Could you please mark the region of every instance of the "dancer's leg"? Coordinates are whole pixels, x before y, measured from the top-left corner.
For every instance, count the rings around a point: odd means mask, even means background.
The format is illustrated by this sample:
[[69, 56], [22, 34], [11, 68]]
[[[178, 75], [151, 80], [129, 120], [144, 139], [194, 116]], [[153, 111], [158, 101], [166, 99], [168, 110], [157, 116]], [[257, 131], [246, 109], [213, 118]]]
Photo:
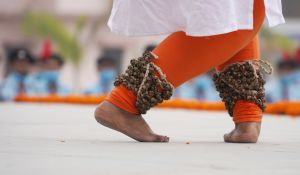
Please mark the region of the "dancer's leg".
[[[153, 63], [160, 67], [167, 77], [168, 81], [176, 87], [194, 77], [199, 75], [220, 64], [224, 63], [235, 55], [251, 41], [255, 37], [263, 22], [264, 18], [264, 7], [263, 0], [255, 0], [254, 11], [254, 30], [242, 30], [220, 35], [205, 37], [196, 37], [186, 36], [184, 32], [177, 32], [172, 34], [156, 47], [153, 52], [158, 55], [159, 59], [154, 59]], [[148, 135], [152, 136], [152, 132], [148, 126], [140, 123], [141, 121], [134, 123], [130, 121], [140, 120], [141, 116], [135, 106], [136, 98], [133, 92], [127, 89], [123, 85], [119, 85], [109, 94], [105, 102], [98, 107], [95, 114], [97, 120], [107, 126], [124, 133], [127, 135], [140, 141], [158, 141], [164, 141], [168, 140], [160, 136], [156, 136], [149, 139]], [[135, 130], [139, 130], [138, 134]], [[123, 124], [125, 120], [127, 123]], [[123, 127], [127, 128], [125, 131]], [[120, 113], [117, 111], [123, 111]]]
[[[241, 100], [236, 102], [233, 111], [233, 120], [235, 124], [235, 129], [228, 134], [223, 135], [226, 142], [256, 142], [259, 136], [262, 117], [262, 111], [254, 102], [250, 102]], [[240, 63], [245, 61], [256, 60], [260, 59], [259, 45], [258, 36], [256, 36], [248, 45], [229, 60], [217, 67], [217, 71], [221, 71], [226, 67], [236, 63]]]

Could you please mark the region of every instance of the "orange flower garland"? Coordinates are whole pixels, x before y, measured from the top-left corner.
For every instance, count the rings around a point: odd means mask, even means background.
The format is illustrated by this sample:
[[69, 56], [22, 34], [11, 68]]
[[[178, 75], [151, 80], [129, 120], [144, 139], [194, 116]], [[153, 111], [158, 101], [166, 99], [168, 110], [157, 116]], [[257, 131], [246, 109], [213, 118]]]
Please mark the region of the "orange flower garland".
[[[15, 100], [17, 102], [24, 102], [47, 103], [58, 103], [81, 104], [98, 104], [105, 99], [105, 95], [93, 96], [74, 95], [64, 96], [51, 95], [49, 96], [34, 96], [18, 95]], [[156, 107], [163, 108], [179, 108], [199, 110], [221, 111], [225, 111], [225, 105], [221, 102], [209, 102], [193, 100], [176, 99], [172, 99], [163, 102]], [[284, 114], [288, 115], [292, 117], [300, 117], [300, 101], [281, 101], [274, 103], [268, 103], [265, 113], [272, 114]]]

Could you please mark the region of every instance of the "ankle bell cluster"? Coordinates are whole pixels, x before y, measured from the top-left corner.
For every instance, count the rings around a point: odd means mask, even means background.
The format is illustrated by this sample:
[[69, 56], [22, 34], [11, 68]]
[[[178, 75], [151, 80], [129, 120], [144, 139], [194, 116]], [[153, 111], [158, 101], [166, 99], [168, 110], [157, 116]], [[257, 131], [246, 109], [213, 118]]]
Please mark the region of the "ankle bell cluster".
[[125, 73], [118, 76], [116, 78], [114, 85], [115, 86], [122, 84], [127, 88], [133, 92], [137, 96], [136, 107], [141, 114], [145, 114], [150, 108], [160, 103], [164, 100], [168, 100], [172, 95], [174, 87], [171, 83], [167, 81], [166, 76], [158, 66], [151, 62], [151, 58], [158, 59], [158, 57], [151, 52], [145, 52], [142, 57], [136, 59], [132, 59]]
[[[265, 109], [265, 92], [264, 87], [265, 81], [263, 78], [262, 72], [266, 73], [271, 74], [273, 68], [267, 62], [260, 60], [258, 61], [248, 61], [240, 63], [237, 63], [230, 65], [221, 72], [214, 74], [213, 79], [217, 90], [222, 100], [225, 104], [226, 109], [227, 109], [230, 116], [233, 116], [233, 110], [235, 103], [239, 100], [243, 100], [253, 102], [259, 106], [263, 112]], [[263, 64], [267, 65], [269, 70], [268, 70], [261, 65]]]

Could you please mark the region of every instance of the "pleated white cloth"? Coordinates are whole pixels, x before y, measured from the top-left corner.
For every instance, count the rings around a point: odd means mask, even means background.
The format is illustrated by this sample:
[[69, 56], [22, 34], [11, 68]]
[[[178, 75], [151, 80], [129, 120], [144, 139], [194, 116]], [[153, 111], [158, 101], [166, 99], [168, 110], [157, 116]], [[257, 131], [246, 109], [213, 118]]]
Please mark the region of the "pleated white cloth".
[[[108, 23], [109, 28], [116, 33], [128, 36], [144, 36], [162, 34], [167, 34], [178, 31], [184, 31], [187, 35], [194, 36], [208, 36], [226, 33], [238, 30], [249, 29], [249, 30], [253, 29], [253, 10], [254, 0], [114, 0], [113, 7]], [[270, 27], [280, 24], [285, 22], [282, 12], [281, 0], [264, 0], [266, 12], [266, 16]]]

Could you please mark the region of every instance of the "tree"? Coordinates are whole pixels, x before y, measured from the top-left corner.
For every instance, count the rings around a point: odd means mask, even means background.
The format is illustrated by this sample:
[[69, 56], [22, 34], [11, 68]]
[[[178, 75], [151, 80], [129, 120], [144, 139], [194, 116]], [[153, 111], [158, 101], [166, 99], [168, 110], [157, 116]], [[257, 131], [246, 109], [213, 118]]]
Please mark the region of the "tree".
[[[80, 45], [79, 38], [81, 32], [85, 24], [86, 18], [82, 16], [78, 17], [76, 21], [76, 28], [74, 33], [70, 32], [65, 25], [54, 16], [44, 12], [28, 12], [25, 16], [22, 26], [23, 31], [27, 34], [33, 37], [38, 37], [43, 39], [48, 37], [56, 45], [63, 57], [69, 61], [74, 65], [75, 75], [79, 73], [79, 65], [82, 58], [82, 46]], [[79, 91], [79, 82], [77, 76], [74, 76], [73, 83], [75, 91]]]

